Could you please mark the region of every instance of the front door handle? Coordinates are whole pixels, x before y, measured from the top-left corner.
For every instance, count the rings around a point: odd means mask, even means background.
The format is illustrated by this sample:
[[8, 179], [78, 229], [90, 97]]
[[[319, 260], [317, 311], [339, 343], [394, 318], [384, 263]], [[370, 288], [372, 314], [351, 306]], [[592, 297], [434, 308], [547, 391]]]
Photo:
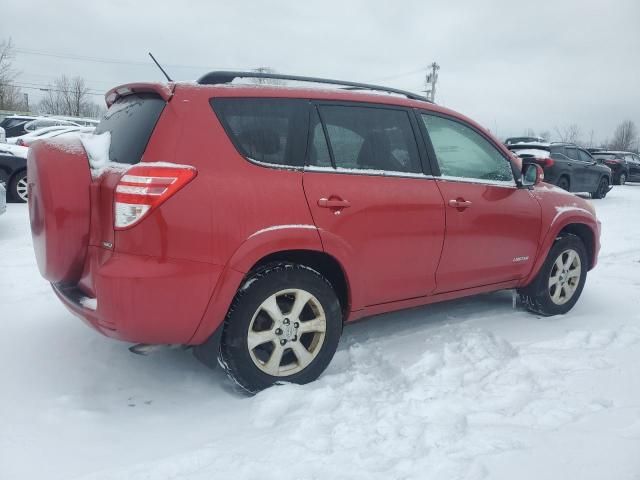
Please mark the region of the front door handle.
[[322, 208], [326, 208], [337, 209], [347, 208], [351, 206], [350, 202], [346, 200], [338, 198], [320, 198], [318, 201], [318, 206]]
[[452, 200], [454, 199], [450, 200], [449, 199], [448, 205], [451, 207], [459, 209], [465, 209], [471, 207], [472, 203], [471, 201], [466, 201], [462, 199], [458, 199]]

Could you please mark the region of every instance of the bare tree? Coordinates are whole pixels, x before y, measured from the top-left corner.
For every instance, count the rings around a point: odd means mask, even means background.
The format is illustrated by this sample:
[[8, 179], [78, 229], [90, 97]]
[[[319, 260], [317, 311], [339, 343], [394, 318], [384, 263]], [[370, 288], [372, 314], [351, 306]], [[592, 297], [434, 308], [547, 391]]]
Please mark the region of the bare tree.
[[563, 128], [555, 127], [556, 134], [557, 134], [561, 142], [565, 142], [577, 144], [580, 143], [580, 139], [581, 131], [580, 127], [576, 124], [572, 124]]
[[0, 44], [0, 109], [9, 110], [24, 109], [24, 101], [23, 96], [19, 88], [13, 84], [18, 74], [13, 67], [13, 60], [14, 56], [13, 45], [10, 38], [7, 40], [3, 40]]
[[551, 133], [549, 130], [545, 130], [540, 132], [539, 136], [548, 142], [551, 140]]
[[629, 151], [638, 145], [638, 131], [634, 122], [630, 120], [626, 120], [619, 125], [614, 132], [614, 136], [609, 146], [613, 150]]
[[[284, 83], [283, 81], [278, 79], [260, 78], [255, 78], [251, 79], [252, 83], [260, 85], [283, 85]], [[259, 67], [253, 70], [253, 71], [257, 73], [276, 74], [277, 72], [276, 70], [270, 67]]]
[[89, 92], [87, 87], [83, 78], [78, 76], [71, 78], [62, 75], [54, 80], [53, 85], [49, 85], [47, 89], [47, 95], [40, 101], [39, 108], [40, 112], [55, 115], [80, 116], [94, 116], [101, 110], [95, 104], [89, 100]]

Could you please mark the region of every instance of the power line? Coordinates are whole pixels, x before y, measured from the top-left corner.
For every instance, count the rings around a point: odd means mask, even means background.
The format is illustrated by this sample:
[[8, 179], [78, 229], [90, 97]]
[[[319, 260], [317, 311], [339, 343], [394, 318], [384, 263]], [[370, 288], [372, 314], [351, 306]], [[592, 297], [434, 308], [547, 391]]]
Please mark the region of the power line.
[[[65, 93], [66, 91], [45, 86], [39, 86], [41, 87], [34, 86], [30, 86], [19, 84], [11, 84], [7, 83], [3, 85], [13, 86], [12, 87], [28, 89], [34, 90], [58, 92]], [[97, 93], [86, 91], [85, 94], [103, 97], [105, 93]]]
[[[111, 64], [133, 65], [142, 66], [153, 66], [153, 64], [149, 62], [124, 60], [109, 58], [81, 55], [51, 52], [37, 50], [24, 48], [15, 48], [14, 52], [30, 55], [44, 56], [56, 58], [60, 58], [78, 61]], [[194, 65], [164, 64], [164, 66], [174, 68], [196, 69], [200, 71], [219, 70], [227, 70], [232, 71], [238, 69], [222, 68], [215, 68], [210, 66]]]

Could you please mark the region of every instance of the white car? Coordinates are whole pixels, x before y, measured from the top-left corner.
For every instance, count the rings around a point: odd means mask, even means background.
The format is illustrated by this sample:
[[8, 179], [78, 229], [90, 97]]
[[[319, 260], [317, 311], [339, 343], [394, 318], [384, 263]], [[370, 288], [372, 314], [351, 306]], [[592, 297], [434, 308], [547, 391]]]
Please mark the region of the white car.
[[27, 132], [33, 132], [49, 127], [60, 126], [65, 127], [77, 126], [81, 126], [80, 124], [66, 119], [62, 119], [54, 117], [40, 117], [28, 122], [24, 126], [24, 130]]
[[21, 136], [8, 139], [8, 143], [12, 143], [21, 146], [27, 147], [36, 140], [61, 136], [69, 134], [92, 133], [95, 129], [95, 127], [65, 126], [54, 126], [45, 128]]
[[3, 183], [1, 181], [0, 184], [0, 215], [5, 213], [6, 211], [6, 189]]

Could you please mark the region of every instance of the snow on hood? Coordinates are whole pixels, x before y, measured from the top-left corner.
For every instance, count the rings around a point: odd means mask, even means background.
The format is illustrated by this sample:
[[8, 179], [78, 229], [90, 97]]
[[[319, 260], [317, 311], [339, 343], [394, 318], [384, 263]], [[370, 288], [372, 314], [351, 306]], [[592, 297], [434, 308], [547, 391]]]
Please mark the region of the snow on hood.
[[0, 146], [0, 153], [6, 152], [21, 158], [27, 158], [28, 151], [28, 147], [2, 143]]

